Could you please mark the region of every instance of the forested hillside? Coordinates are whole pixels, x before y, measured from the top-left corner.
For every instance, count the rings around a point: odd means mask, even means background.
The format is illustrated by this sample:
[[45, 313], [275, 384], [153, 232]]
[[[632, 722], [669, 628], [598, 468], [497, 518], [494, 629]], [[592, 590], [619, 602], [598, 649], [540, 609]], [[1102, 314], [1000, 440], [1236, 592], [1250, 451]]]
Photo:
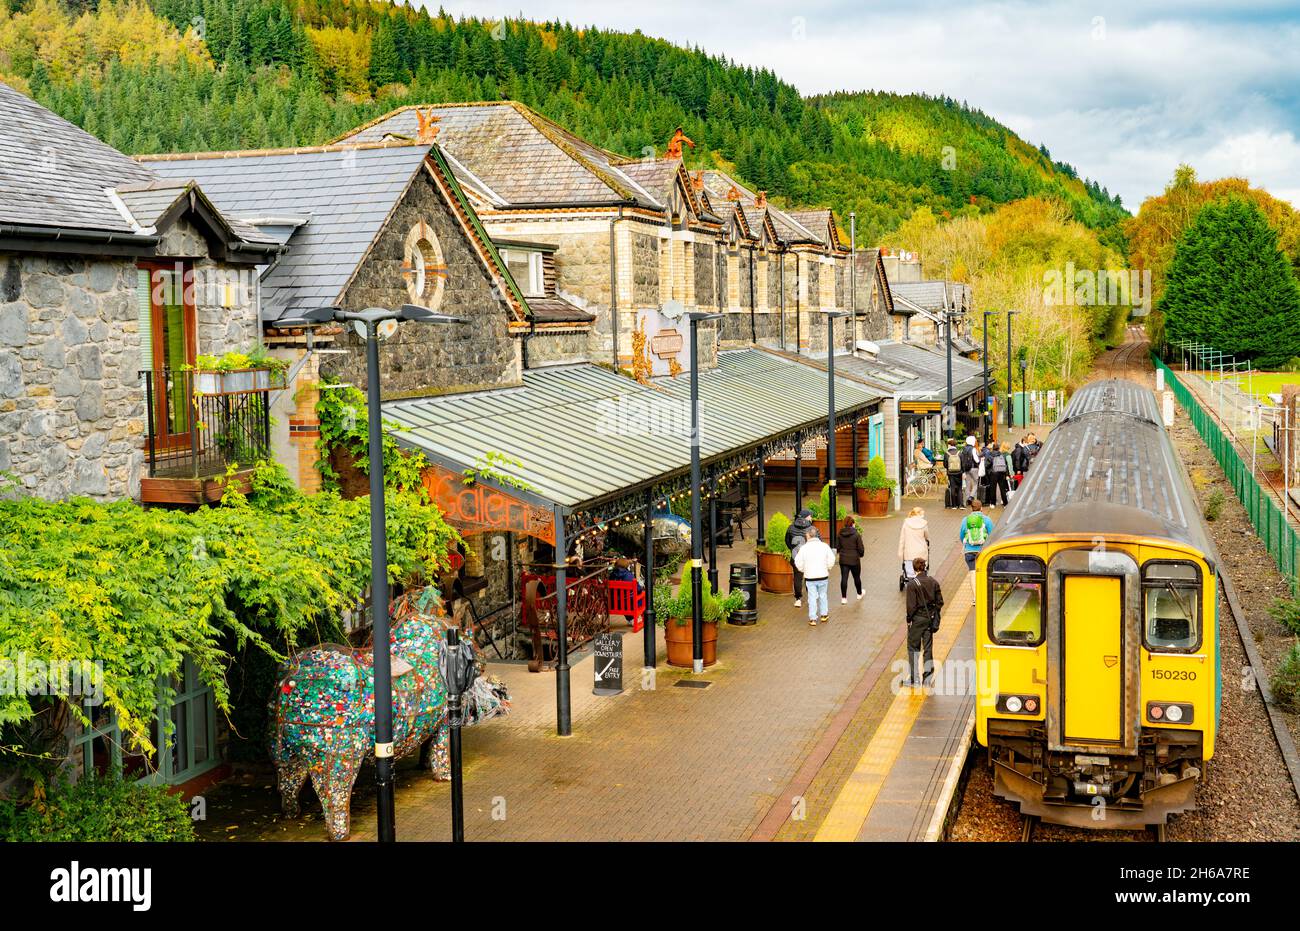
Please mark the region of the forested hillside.
[[983, 114], [947, 99], [879, 94], [845, 94], [807, 100], [770, 70], [737, 66], [723, 58], [644, 36], [551, 24], [462, 20], [386, 3], [336, 0], [0, 0], [0, 77], [128, 153], [316, 144], [392, 108], [406, 103], [515, 98], [608, 149], [634, 156], [660, 151], [678, 124], [698, 145], [687, 153], [691, 164], [728, 166], [751, 184], [791, 203], [834, 206], [845, 223], [849, 209], [858, 211], [860, 242], [874, 242], [924, 205], [938, 215], [979, 214], [1021, 197], [1044, 194], [1062, 201], [1075, 219], [1099, 231], [1114, 231], [1123, 212], [1116, 200]]

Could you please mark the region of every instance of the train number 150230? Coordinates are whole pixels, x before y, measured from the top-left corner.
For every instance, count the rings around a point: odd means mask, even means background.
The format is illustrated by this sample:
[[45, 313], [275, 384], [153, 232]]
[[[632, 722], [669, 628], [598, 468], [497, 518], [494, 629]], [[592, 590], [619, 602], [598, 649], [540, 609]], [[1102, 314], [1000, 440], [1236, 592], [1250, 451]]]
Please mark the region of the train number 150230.
[[1197, 672], [1189, 670], [1174, 670], [1156, 669], [1152, 671], [1153, 679], [1166, 680], [1195, 680], [1197, 677]]

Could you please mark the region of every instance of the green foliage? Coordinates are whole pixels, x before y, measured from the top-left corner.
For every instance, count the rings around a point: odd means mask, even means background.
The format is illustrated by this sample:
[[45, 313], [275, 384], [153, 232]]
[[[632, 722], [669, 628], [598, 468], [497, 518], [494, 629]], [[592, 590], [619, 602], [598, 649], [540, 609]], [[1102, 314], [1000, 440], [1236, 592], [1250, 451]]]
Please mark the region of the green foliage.
[[463, 470], [463, 484], [470, 485], [481, 479], [487, 479], [499, 485], [512, 487], [524, 490], [533, 490], [533, 485], [502, 470], [502, 467], [522, 468], [523, 463], [519, 460], [497, 451], [488, 450], [483, 456], [476, 457], [475, 468]]
[[1273, 675], [1270, 682], [1274, 698], [1280, 703], [1294, 709], [1300, 709], [1300, 643], [1293, 645]]
[[[743, 67], [717, 55], [644, 36], [562, 24], [456, 18], [421, 7], [315, 0], [148, 0], [164, 27], [137, 30], [127, 54], [111, 43], [68, 61], [69, 50], [83, 46], [69, 15], [61, 22], [48, 13], [15, 25], [17, 41], [0, 68], [47, 106], [118, 148], [131, 153], [240, 149], [320, 144], [402, 104], [509, 99], [520, 101], [600, 146], [635, 157], [649, 147], [661, 152], [678, 125], [697, 143], [687, 154], [690, 168], [721, 165], [784, 202], [835, 205], [842, 219], [856, 209], [860, 242], [873, 242], [922, 206], [941, 216], [979, 213], [998, 203], [1036, 194], [1059, 198], [1080, 221], [1102, 229], [1123, 213], [1117, 200], [989, 117], [950, 98], [877, 93], [841, 94], [807, 100], [769, 69]], [[184, 34], [200, 15], [205, 26], [203, 37]], [[954, 162], [944, 162], [945, 145], [953, 147]]]
[[1210, 491], [1204, 503], [1204, 515], [1207, 521], [1215, 521], [1221, 516], [1222, 510], [1226, 503], [1226, 497], [1222, 490], [1215, 488]]
[[1300, 291], [1286, 255], [1279, 249], [1278, 236], [1258, 205], [1238, 196], [1205, 205], [1178, 242], [1159, 307], [1164, 319], [1165, 337], [1170, 341], [1194, 339], [1236, 356], [1254, 359], [1259, 367], [1267, 369], [1283, 366], [1300, 352]]
[[854, 487], [875, 491], [883, 490], [892, 491], [898, 483], [886, 475], [886, 464], [881, 456], [875, 456], [870, 459], [866, 475], [859, 477]]
[[[364, 474], [369, 474], [369, 428], [367, 396], [353, 385], [343, 386], [328, 378], [322, 384], [316, 409], [320, 424], [320, 432], [316, 447], [321, 456], [316, 465], [322, 475], [324, 487], [337, 489], [338, 476], [330, 461], [330, 452], [336, 448], [346, 449], [352, 456], [356, 467]], [[423, 496], [422, 474], [428, 463], [421, 454], [402, 449], [388, 431], [399, 426], [391, 421], [384, 421], [383, 454], [385, 489], [408, 491]]]
[[785, 556], [790, 556], [790, 551], [785, 542], [786, 533], [791, 522], [789, 517], [778, 511], [771, 516], [767, 522], [764, 551]]
[[[149, 732], [161, 681], [176, 675], [188, 655], [222, 711], [230, 710], [226, 673], [232, 653], [250, 649], [278, 658], [295, 646], [339, 639], [339, 611], [356, 604], [369, 582], [369, 499], [345, 500], [330, 492], [309, 496], [297, 492], [279, 467], [261, 465], [255, 471], [251, 496], [228, 491], [229, 506], [187, 512], [143, 508], [127, 500], [105, 504], [83, 499], [53, 502], [19, 496], [0, 501], [0, 649], [9, 657], [102, 664], [104, 704], [117, 718], [127, 743], [146, 752], [153, 750]], [[418, 578], [446, 565], [446, 556], [457, 537], [438, 510], [413, 493], [395, 492], [387, 496], [388, 574], [394, 582]], [[0, 696], [0, 726], [19, 725], [37, 713], [26, 694]], [[69, 707], [84, 722], [79, 705]]]
[[1300, 635], [1300, 599], [1291, 598], [1285, 599], [1274, 599], [1268, 610], [1271, 617], [1296, 635]]
[[7, 842], [185, 842], [194, 840], [193, 822], [185, 798], [168, 792], [161, 786], [143, 785], [117, 777], [105, 778], [84, 778], [71, 785], [65, 779], [55, 783], [45, 796], [24, 804], [0, 799], [0, 840]]
[[[812, 502], [808, 506], [814, 520], [830, 520], [830, 486], [828, 482], [822, 488], [818, 499]], [[848, 512], [847, 506], [841, 503], [837, 494], [836, 509], [837, 520], [844, 518]]]
[[[679, 625], [686, 625], [692, 621], [692, 588], [689, 580], [684, 580], [674, 595], [669, 585], [662, 583], [656, 586], [654, 596], [656, 614], [659, 624], [664, 624], [671, 619]], [[744, 605], [744, 593], [738, 589], [723, 596], [714, 593], [706, 575], [701, 581], [702, 593], [703, 618], [706, 623], [724, 623], [733, 613]]]

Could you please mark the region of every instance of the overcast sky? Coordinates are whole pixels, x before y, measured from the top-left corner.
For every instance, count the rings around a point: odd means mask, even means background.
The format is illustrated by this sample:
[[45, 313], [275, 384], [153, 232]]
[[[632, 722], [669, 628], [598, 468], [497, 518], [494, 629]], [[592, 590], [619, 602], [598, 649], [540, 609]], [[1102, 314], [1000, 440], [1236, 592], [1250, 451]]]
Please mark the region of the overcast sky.
[[1234, 4], [1231, 0], [1167, 2], [939, 2], [935, 0], [799, 0], [656, 0], [585, 2], [578, 0], [441, 0], [447, 12], [495, 19], [504, 15], [642, 32], [771, 69], [806, 94], [841, 89], [870, 89], [950, 95], [990, 114], [1035, 145], [1045, 143], [1056, 159], [1066, 161], [1122, 197], [1133, 212], [1149, 194], [1160, 193], [1182, 160], [1193, 165], [1203, 180], [1236, 174], [1300, 206], [1300, 8], [1298, 0]]

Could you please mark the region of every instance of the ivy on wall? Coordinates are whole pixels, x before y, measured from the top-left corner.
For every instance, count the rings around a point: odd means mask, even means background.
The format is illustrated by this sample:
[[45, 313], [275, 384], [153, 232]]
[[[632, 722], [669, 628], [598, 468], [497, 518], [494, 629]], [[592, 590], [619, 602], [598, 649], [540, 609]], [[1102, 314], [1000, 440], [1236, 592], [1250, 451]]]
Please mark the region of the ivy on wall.
[[[0, 474], [0, 674], [14, 678], [20, 659], [29, 672], [39, 664], [90, 662], [102, 668], [102, 702], [117, 718], [126, 744], [146, 753], [153, 751], [150, 730], [161, 678], [177, 675], [186, 656], [193, 660], [200, 680], [214, 690], [217, 706], [230, 713], [227, 673], [232, 654], [254, 650], [279, 660], [281, 643], [289, 649], [340, 638], [339, 612], [356, 604], [369, 584], [369, 499], [346, 500], [329, 491], [309, 497], [297, 491], [281, 467], [259, 464], [248, 497], [228, 489], [222, 506], [189, 512], [143, 508], [129, 500], [103, 504], [86, 499], [51, 502], [18, 495], [16, 486]], [[420, 494], [396, 490], [386, 496], [389, 577], [394, 583], [430, 575], [443, 568], [458, 535]], [[0, 689], [0, 728], [14, 734], [46, 701], [17, 688]], [[68, 702], [75, 715], [85, 720], [76, 700]]]

